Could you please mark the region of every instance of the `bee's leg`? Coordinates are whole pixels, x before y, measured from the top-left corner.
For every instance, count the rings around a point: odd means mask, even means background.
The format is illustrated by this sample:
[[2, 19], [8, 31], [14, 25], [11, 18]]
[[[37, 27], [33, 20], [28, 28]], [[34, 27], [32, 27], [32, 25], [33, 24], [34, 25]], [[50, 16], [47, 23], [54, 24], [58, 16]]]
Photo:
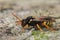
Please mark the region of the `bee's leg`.
[[55, 31], [55, 30], [47, 25], [46, 26], [46, 22], [43, 23], [43, 24], [46, 28], [51, 30], [54, 31]]
[[29, 28], [27, 23], [24, 27], [24, 29]]
[[39, 25], [38, 24], [36, 25], [38, 29], [42, 32], [43, 32], [43, 31]]
[[22, 28], [21, 32], [26, 32], [24, 31], [28, 28], [28, 24], [27, 24]]

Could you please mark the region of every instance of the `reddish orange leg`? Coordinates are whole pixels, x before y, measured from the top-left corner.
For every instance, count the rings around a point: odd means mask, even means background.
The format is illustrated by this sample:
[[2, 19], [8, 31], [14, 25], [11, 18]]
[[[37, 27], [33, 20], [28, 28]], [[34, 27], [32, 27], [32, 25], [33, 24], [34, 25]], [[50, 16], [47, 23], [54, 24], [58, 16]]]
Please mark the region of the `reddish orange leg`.
[[24, 29], [29, 28], [27, 23], [24, 27]]
[[25, 32], [26, 31], [24, 30], [28, 28], [28, 24], [24, 26], [21, 32]]
[[42, 33], [43, 31], [39, 25], [37, 23], [37, 27]]
[[46, 22], [43, 23], [43, 24], [46, 28], [51, 30], [54, 31], [55, 31], [55, 30], [47, 25], [46, 26]]

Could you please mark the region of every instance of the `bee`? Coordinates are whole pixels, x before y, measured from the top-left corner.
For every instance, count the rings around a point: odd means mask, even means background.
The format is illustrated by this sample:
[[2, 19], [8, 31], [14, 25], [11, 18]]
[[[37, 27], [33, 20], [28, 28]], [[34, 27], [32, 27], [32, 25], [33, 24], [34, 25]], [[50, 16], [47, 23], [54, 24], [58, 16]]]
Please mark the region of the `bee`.
[[[36, 18], [32, 16], [28, 16], [27, 18], [20, 20], [20, 18], [14, 14], [12, 15], [14, 16], [20, 21], [16, 21], [17, 24], [21, 24], [21, 25], [24, 29], [28, 29], [31, 25], [33, 29], [34, 28], [36, 29], [34, 30], [39, 30], [43, 32], [43, 29], [41, 28], [45, 28], [44, 27], [48, 29], [49, 30], [54, 31], [56, 30], [52, 28], [48, 25], [53, 21], [51, 18], [47, 17], [48, 18], [43, 18], [43, 20], [35, 20]], [[49, 22], [49, 23], [48, 24], [48, 22]]]

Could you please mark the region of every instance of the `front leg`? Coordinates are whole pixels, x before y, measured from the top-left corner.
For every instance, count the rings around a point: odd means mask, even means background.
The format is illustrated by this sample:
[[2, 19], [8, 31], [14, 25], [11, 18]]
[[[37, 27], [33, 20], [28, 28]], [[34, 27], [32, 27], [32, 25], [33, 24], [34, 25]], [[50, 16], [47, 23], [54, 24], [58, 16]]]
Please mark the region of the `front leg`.
[[29, 28], [27, 23], [24, 27], [24, 29], [25, 29]]
[[28, 28], [28, 24], [27, 24], [22, 28], [21, 32], [26, 32], [24, 31]]

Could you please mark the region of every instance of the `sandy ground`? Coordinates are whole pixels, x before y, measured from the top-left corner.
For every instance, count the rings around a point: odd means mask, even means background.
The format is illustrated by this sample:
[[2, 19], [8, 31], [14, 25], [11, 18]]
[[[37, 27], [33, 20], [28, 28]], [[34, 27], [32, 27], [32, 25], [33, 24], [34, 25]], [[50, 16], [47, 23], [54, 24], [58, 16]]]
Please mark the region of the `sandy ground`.
[[[19, 16], [21, 19], [23, 19], [29, 16], [35, 16], [35, 17], [39, 18], [40, 16], [52, 16], [52, 17], [59, 17], [60, 16], [60, 0], [38, 0], [38, 1], [37, 0], [14, 0], [12, 1], [12, 0], [0, 0], [0, 40], [60, 40], [60, 35], [59, 34], [60, 34], [60, 19], [56, 19], [56, 22], [53, 27], [59, 29], [58, 31], [55, 32], [40, 32], [40, 31], [37, 31], [37, 32], [32, 32], [33, 31], [33, 29], [29, 31], [26, 30], [26, 32], [25, 33], [21, 33], [21, 28], [22, 28], [21, 25], [16, 25], [15, 22], [17, 19], [12, 15], [12, 13], [16, 14], [17, 16]], [[11, 31], [12, 33], [10, 33], [10, 34], [6, 33], [7, 29], [12, 29], [8, 31]], [[37, 33], [39, 34], [39, 37], [37, 37]], [[10, 9], [10, 8], [12, 8]], [[33, 33], [33, 35], [32, 34]], [[34, 34], [34, 33], [36, 33]], [[7, 35], [8, 34], [8, 35]], [[38, 39], [37, 39], [38, 38]]]

